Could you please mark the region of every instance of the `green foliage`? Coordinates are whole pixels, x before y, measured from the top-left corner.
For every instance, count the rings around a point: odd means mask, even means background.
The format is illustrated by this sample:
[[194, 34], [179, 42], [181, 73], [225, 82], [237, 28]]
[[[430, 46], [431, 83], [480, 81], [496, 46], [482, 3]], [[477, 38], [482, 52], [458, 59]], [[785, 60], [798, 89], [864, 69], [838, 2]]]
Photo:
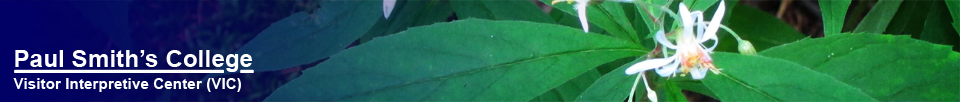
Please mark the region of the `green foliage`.
[[[602, 76], [594, 83], [581, 94], [577, 99], [577, 101], [622, 101], [626, 99], [629, 94], [631, 88], [636, 79], [637, 75], [627, 75], [623, 73], [629, 66], [641, 61], [645, 60], [645, 58], [641, 58], [635, 60], [620, 67], [612, 71], [608, 74]], [[642, 89], [644, 85], [638, 83], [638, 89], [636, 93], [640, 94], [644, 94], [646, 93], [644, 89]], [[646, 96], [644, 95], [638, 95], [641, 96]]]
[[841, 33], [842, 28], [844, 25], [844, 20], [846, 16], [848, 7], [850, 6], [851, 0], [825, 0], [823, 1], [818, 1], [821, 11], [822, 11], [824, 31], [825, 36], [829, 36]]
[[[888, 20], [889, 24], [883, 32], [885, 34], [906, 35], [910, 35], [914, 38], [939, 44], [951, 45], [955, 46], [960, 45], [957, 39], [960, 39], [960, 36], [955, 36], [955, 30], [950, 23], [953, 21], [948, 8], [944, 3], [939, 3], [942, 1], [903, 1], [893, 18]], [[883, 20], [877, 21], [866, 21], [869, 19], [866, 19], [862, 22], [883, 22]], [[960, 49], [955, 47], [955, 51]]]
[[550, 16], [545, 13], [532, 2], [528, 1], [520, 0], [454, 0], [450, 1], [454, 9], [457, 13], [457, 17], [464, 19], [469, 18], [477, 18], [493, 20], [515, 20], [530, 21], [544, 23], [556, 23]]
[[[247, 68], [260, 72], [278, 70], [297, 66], [317, 61], [339, 52], [344, 49], [351, 43], [358, 39], [372, 27], [378, 16], [382, 18], [382, 14], [379, 10], [380, 3], [373, 1], [356, 2], [332, 1], [327, 1], [322, 4], [323, 8], [317, 10], [310, 14], [304, 12], [296, 13], [273, 24], [234, 53], [250, 54], [255, 59], [257, 64], [253, 64]], [[206, 77], [213, 77], [222, 74], [210, 74]]]
[[723, 69], [722, 74], [711, 74], [701, 81], [717, 95], [717, 98], [723, 101], [876, 101], [860, 91], [855, 87], [843, 83], [830, 76], [811, 70], [804, 66], [785, 60], [759, 56], [724, 53], [713, 53], [713, 58], [722, 60], [715, 60], [714, 64], [719, 68]]
[[[948, 14], [951, 14], [946, 9], [945, 4], [935, 3], [929, 6], [932, 8], [926, 16], [926, 20], [922, 22], [924, 23], [922, 31], [918, 36], [913, 37], [926, 41], [939, 44], [951, 45], [956, 46], [960, 46], [960, 40], [960, 36], [953, 36], [957, 29], [952, 29], [950, 22], [952, 20]], [[960, 48], [954, 47], [955, 50]]]
[[711, 97], [717, 97], [710, 89], [699, 80], [686, 79], [674, 78], [674, 80], [669, 80], [672, 82], [683, 90], [690, 91], [705, 95]]
[[674, 83], [676, 82], [664, 81], [665, 84], [661, 85], [656, 89], [654, 90], [658, 93], [663, 93], [659, 95], [658, 96], [658, 101], [673, 102], [689, 102], [685, 96], [681, 91], [680, 87], [679, 87], [675, 84]]
[[944, 0], [945, 4], [950, 12], [950, 14], [952, 17], [954, 22], [952, 23], [951, 23], [955, 30], [957, 31], [959, 37], [960, 35], [960, 1], [954, 0]]
[[[643, 4], [664, 5], [674, 8], [680, 3], [657, 0], [637, 0], [632, 4], [620, 2], [591, 2], [586, 10], [592, 33], [583, 33], [572, 3], [560, 2], [554, 5], [553, 12], [545, 13], [531, 1], [501, 1], [441, 0], [437, 1], [400, 1], [391, 19], [383, 19], [377, 2], [323, 3], [324, 7], [313, 14], [299, 13], [278, 22], [266, 30], [237, 53], [263, 54], [279, 54], [266, 57], [255, 56], [258, 60], [254, 70], [267, 71], [313, 62], [329, 56], [328, 60], [303, 71], [303, 75], [278, 89], [268, 97], [267, 101], [624, 101], [638, 75], [627, 75], [623, 72], [632, 65], [645, 60], [649, 43], [652, 39], [639, 37], [660, 29], [654, 18], [671, 25], [673, 19], [660, 12], [661, 7]], [[951, 47], [937, 44], [957, 44], [956, 15], [955, 5], [926, 1], [880, 1], [858, 25], [853, 34], [841, 34], [850, 1], [821, 1], [826, 38], [808, 38], [783, 21], [757, 8], [742, 5], [734, 7], [736, 1], [725, 1], [727, 8], [723, 23], [745, 40], [750, 40], [760, 55], [733, 54], [725, 52], [737, 52], [737, 41], [726, 31], [720, 31], [717, 52], [712, 52], [713, 63], [722, 70], [720, 74], [709, 74], [704, 80], [694, 80], [687, 77], [662, 77], [653, 73], [644, 73], [661, 101], [699, 101], [686, 99], [683, 90], [699, 93], [724, 101], [960, 101], [960, 77], [960, 53], [950, 51]], [[703, 10], [708, 19], [716, 11], [717, 0], [700, 1], [684, 0], [694, 10]], [[634, 101], [647, 101], [646, 85], [638, 83]], [[885, 35], [879, 33], [909, 34], [914, 37]], [[345, 46], [355, 42], [360, 44], [344, 51]], [[453, 15], [462, 20], [446, 22]], [[554, 0], [539, 0], [548, 4]]]
[[[669, 6], [670, 2], [666, 0], [656, 0], [652, 1], [636, 0], [634, 4], [635, 4], [636, 10], [640, 16], [636, 16], [642, 19], [638, 21], [643, 21], [643, 25], [645, 25], [648, 32], [649, 33], [654, 33], [662, 28], [659, 27], [661, 26], [654, 23], [655, 19], [655, 18], [659, 18], [662, 20], [667, 18], [666, 14], [662, 12], [660, 5], [661, 6]], [[647, 34], [649, 39], [654, 34]], [[645, 4], [640, 2], [647, 2], [647, 4], [652, 4], [650, 5], [646, 5]], [[662, 27], [665, 28], [670, 28], [668, 27]], [[636, 24], [639, 25], [641, 24]]]
[[583, 92], [600, 77], [601, 73], [596, 70], [592, 70], [580, 75], [553, 89], [529, 101], [537, 102], [544, 101], [575, 101], [578, 97]]
[[[559, 9], [555, 8], [551, 8], [551, 11], [549, 15], [555, 20], [558, 24], [567, 26], [575, 28], [581, 28], [581, 25], [578, 17], [565, 12], [560, 12]], [[603, 33], [606, 32], [602, 29], [592, 29], [588, 32], [597, 33], [605, 34]], [[599, 28], [598, 26], [594, 25], [590, 25], [588, 24], [590, 28]], [[558, 12], [553, 12], [553, 11], [557, 11]]]
[[878, 1], [870, 11], [863, 19], [853, 32], [856, 33], [883, 33], [892, 19], [893, 19], [903, 0], [882, 0]]
[[[640, 43], [635, 30], [624, 12], [622, 7], [619, 2], [604, 2], [600, 4], [593, 4], [587, 7], [587, 16], [589, 23], [596, 25], [606, 31], [611, 35], [615, 37], [634, 42], [635, 43]], [[551, 0], [539, 0], [562, 11], [573, 15], [577, 15], [577, 13], [574, 9], [573, 4], [567, 4], [566, 2], [562, 2], [555, 4], [550, 4]]]
[[604, 63], [629, 56], [636, 56], [646, 52], [628, 41], [597, 34], [585, 34], [579, 29], [550, 24], [516, 21], [495, 21], [472, 19], [412, 28], [400, 33], [375, 39], [332, 56], [329, 60], [319, 64], [315, 67], [304, 71], [302, 76], [281, 87], [269, 97], [268, 101], [326, 101], [339, 100], [344, 101], [375, 100], [411, 101], [446, 100], [455, 101], [480, 100], [526, 101], [552, 89]]
[[938, 8], [932, 8], [935, 2], [931, 1], [903, 1], [899, 9], [893, 19], [890, 20], [890, 23], [887, 28], [884, 32], [886, 34], [897, 34], [920, 35], [922, 30], [924, 27], [924, 22], [927, 15], [931, 9], [940, 9]]
[[374, 25], [372, 29], [362, 36], [358, 41], [362, 43], [369, 41], [377, 37], [388, 35], [403, 31], [411, 27], [427, 25], [446, 21], [454, 13], [449, 2], [445, 1], [407, 0], [409, 1], [398, 1], [389, 19], [381, 17], [378, 22]]
[[690, 5], [690, 10], [697, 10], [706, 11], [710, 7], [715, 5], [719, 0], [684, 0], [683, 2], [689, 5]]
[[949, 46], [938, 45], [923, 41], [912, 39], [906, 36], [896, 36], [858, 33], [859, 34], [847, 34], [816, 39], [809, 39], [786, 45], [773, 48], [760, 52], [761, 55], [792, 61], [821, 73], [832, 76], [838, 80], [860, 89], [865, 93], [881, 101], [957, 101], [960, 89], [956, 86], [960, 85], [960, 78], [956, 77], [960, 74], [960, 62], [958, 58], [960, 54], [950, 50]]
[[[806, 37], [790, 25], [774, 16], [753, 7], [738, 5], [730, 14], [726, 14], [730, 18], [724, 20], [730, 22], [724, 25], [727, 25], [734, 31], [739, 34], [742, 39], [750, 41], [757, 52], [775, 46], [790, 43]], [[737, 40], [732, 35], [725, 31], [719, 31], [718, 35], [720, 38], [720, 42], [716, 49], [717, 51], [734, 52], [738, 52]], [[750, 16], [743, 16], [748, 15]]]

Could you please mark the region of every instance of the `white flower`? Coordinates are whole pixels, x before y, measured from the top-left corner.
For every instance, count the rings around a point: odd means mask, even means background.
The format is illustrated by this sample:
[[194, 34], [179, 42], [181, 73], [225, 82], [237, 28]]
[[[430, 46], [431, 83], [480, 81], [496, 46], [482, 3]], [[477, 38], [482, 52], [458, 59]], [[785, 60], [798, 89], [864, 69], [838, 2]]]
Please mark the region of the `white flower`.
[[383, 10], [383, 14], [385, 18], [389, 18], [390, 15], [396, 3], [396, 0], [383, 0], [383, 4], [382, 8]]
[[[721, 1], [716, 13], [707, 26], [703, 20], [703, 11], [696, 11], [690, 12], [682, 2], [679, 6], [678, 14], [682, 23], [682, 31], [678, 31], [679, 35], [676, 40], [676, 46], [668, 40], [663, 30], [658, 31], [655, 36], [655, 40], [662, 45], [664, 49], [671, 49], [676, 50], [674, 54], [668, 57], [668, 50], [663, 50], [665, 58], [659, 58], [651, 59], [637, 63], [629, 67], [624, 73], [630, 75], [651, 69], [655, 69], [660, 76], [667, 77], [675, 75], [675, 73], [681, 73], [681, 75], [692, 72], [691, 77], [698, 80], [705, 77], [707, 70], [713, 71], [715, 74], [720, 72], [712, 63], [712, 59], [709, 55], [716, 46], [718, 40], [716, 34], [717, 31], [720, 26], [721, 19], [725, 10], [725, 6], [723, 1]], [[714, 40], [713, 46], [709, 47], [705, 47], [702, 43], [710, 40]]]
[[[670, 42], [666, 37], [664, 30], [659, 30], [655, 35], [655, 40], [662, 45], [664, 58], [658, 58], [642, 61], [630, 66], [625, 71], [626, 75], [631, 75], [639, 73], [644, 83], [648, 97], [651, 101], [656, 102], [657, 98], [656, 93], [650, 89], [646, 80], [645, 75], [641, 73], [654, 68], [660, 76], [666, 77], [673, 76], [677, 73], [684, 75], [692, 71], [692, 78], [697, 80], [705, 78], [707, 70], [713, 71], [715, 74], [720, 72], [712, 63], [712, 59], [709, 55], [719, 42], [716, 35], [717, 30], [723, 25], [720, 24], [725, 8], [724, 1], [720, 1], [719, 7], [708, 25], [703, 20], [703, 11], [696, 11], [690, 12], [684, 3], [680, 3], [678, 10], [682, 27], [682, 31], [673, 31], [681, 34], [676, 39], [676, 45]], [[631, 91], [628, 101], [633, 102], [633, 95], [636, 90], [637, 80], [636, 80]], [[705, 47], [702, 43], [709, 40], [715, 40], [714, 45], [710, 47]], [[670, 56], [666, 49], [671, 49], [676, 50], [674, 54]], [[696, 30], [697, 35], [694, 37], [694, 30]]]

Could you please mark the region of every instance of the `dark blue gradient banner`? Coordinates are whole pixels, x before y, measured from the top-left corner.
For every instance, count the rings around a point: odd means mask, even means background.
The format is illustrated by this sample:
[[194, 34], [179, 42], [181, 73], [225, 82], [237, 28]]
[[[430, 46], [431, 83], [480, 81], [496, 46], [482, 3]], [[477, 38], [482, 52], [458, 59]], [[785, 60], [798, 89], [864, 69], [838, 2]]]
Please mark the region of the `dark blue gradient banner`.
[[317, 9], [315, 1], [210, 1], [206, 0], [192, 1], [118, 1], [112, 0], [98, 1], [5, 0], [0, 5], [0, 32], [3, 51], [8, 53], [2, 66], [2, 78], [6, 80], [1, 89], [3, 94], [0, 101], [209, 101], [262, 101], [274, 89], [298, 75], [300, 71], [300, 66], [287, 66], [268, 71], [256, 71], [249, 67], [257, 64], [256, 57], [245, 53], [233, 53], [273, 23], [296, 12]]

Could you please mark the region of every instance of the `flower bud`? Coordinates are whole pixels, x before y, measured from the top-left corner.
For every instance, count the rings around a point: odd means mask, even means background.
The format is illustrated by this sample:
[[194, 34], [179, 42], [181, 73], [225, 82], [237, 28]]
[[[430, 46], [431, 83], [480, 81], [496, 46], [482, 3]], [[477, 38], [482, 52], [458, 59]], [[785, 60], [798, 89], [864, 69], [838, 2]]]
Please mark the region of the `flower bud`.
[[658, 102], [657, 96], [655, 92], [656, 91], [650, 91], [648, 90], [647, 96], [651, 101], [652, 102]]
[[749, 41], [745, 40], [740, 40], [742, 41], [739, 41], [738, 49], [741, 54], [750, 55], [755, 55], [757, 54], [756, 51], [753, 46]]

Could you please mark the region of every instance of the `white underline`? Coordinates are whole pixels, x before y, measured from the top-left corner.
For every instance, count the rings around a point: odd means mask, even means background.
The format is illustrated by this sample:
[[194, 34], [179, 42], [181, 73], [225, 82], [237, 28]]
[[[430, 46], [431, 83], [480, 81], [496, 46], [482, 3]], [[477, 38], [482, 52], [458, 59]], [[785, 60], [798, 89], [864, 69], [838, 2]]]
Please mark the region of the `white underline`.
[[[219, 70], [201, 70], [187, 69], [165, 70], [103, 70], [99, 69], [77, 70], [16, 70], [15, 68], [14, 73], [224, 73], [225, 71], [221, 69]], [[251, 74], [254, 70], [248, 70]], [[245, 72], [242, 69], [241, 72]]]
[[240, 73], [254, 73], [254, 70], [240, 70]]

